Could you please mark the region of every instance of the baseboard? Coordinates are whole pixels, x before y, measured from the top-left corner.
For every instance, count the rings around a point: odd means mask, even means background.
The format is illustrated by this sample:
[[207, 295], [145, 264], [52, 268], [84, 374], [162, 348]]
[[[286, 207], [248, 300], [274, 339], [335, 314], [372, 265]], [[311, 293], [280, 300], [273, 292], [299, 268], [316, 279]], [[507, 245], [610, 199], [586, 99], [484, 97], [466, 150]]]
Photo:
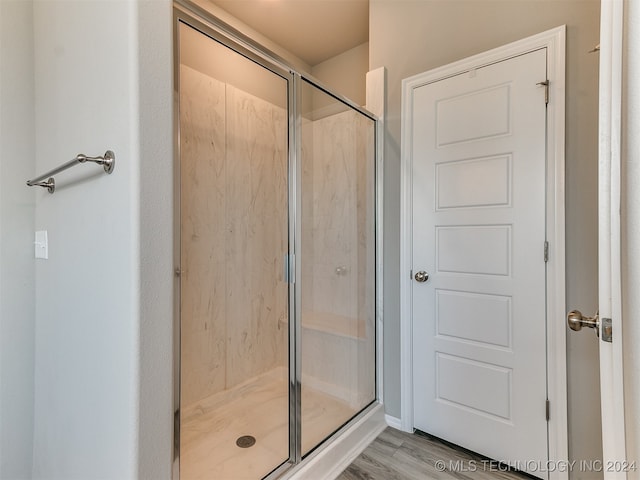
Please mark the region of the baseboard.
[[310, 458], [305, 459], [299, 466], [294, 468], [290, 475], [285, 474], [284, 478], [291, 480], [318, 479], [333, 480], [338, 477], [387, 426], [385, 421], [384, 406], [377, 404], [363, 415], [363, 416], [332, 440], [323, 448]]
[[402, 422], [400, 418], [394, 417], [387, 414], [385, 414], [385, 419], [388, 426], [398, 430], [403, 430], [402, 427]]

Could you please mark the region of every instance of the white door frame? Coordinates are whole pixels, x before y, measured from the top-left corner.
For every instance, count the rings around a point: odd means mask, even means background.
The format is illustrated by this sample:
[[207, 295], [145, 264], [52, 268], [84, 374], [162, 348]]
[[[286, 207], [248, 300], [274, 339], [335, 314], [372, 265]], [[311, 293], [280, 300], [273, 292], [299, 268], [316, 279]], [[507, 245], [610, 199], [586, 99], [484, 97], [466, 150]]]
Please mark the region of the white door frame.
[[[623, 58], [624, 6], [622, 2], [608, 0], [601, 2], [599, 122], [599, 318], [607, 317], [612, 319], [612, 343], [603, 342], [599, 337], [603, 459], [604, 479], [627, 479], [627, 469], [615, 467], [626, 460], [623, 342], [621, 248], [621, 198], [622, 145], [624, 129], [622, 112], [623, 106]], [[633, 461], [638, 459], [628, 458]]]
[[[412, 143], [410, 124], [413, 92], [415, 88], [535, 50], [547, 47], [548, 56], [547, 61], [550, 101], [547, 107], [547, 202], [546, 219], [547, 239], [549, 243], [549, 259], [547, 265], [547, 381], [550, 404], [549, 436], [549, 462], [568, 461], [567, 394], [566, 363], [565, 238], [565, 50], [566, 26], [561, 26], [525, 39], [404, 79], [402, 83], [403, 106], [402, 110], [401, 205], [400, 299], [401, 359], [401, 430], [413, 432], [412, 294], [410, 273], [412, 266], [412, 161], [409, 151]], [[550, 472], [550, 479], [568, 479], [568, 472]]]

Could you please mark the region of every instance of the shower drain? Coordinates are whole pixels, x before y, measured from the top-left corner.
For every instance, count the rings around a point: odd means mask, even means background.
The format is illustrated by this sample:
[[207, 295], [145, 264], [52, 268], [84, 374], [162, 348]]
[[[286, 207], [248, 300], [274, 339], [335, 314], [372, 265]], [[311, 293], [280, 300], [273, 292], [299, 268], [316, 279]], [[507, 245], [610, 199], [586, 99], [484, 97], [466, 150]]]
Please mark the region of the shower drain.
[[248, 435], [247, 435], [239, 437], [236, 441], [236, 445], [241, 448], [248, 448], [252, 446], [256, 443], [256, 441], [255, 437]]

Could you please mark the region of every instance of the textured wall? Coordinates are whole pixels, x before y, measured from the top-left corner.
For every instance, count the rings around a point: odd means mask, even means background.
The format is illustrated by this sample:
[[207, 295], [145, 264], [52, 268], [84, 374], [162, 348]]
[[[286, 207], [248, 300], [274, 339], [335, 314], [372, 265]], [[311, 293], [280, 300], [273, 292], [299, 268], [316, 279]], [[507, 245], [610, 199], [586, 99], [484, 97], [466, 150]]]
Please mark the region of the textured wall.
[[174, 150], [173, 117], [173, 40], [171, 32], [173, 2], [169, 0], [136, 0], [135, 40], [131, 40], [135, 46], [137, 64], [132, 70], [131, 79], [139, 96], [138, 104], [130, 107], [133, 121], [138, 130], [139, 169], [136, 175], [139, 188], [135, 188], [137, 200], [134, 204], [139, 210], [139, 216], [133, 220], [140, 233], [136, 249], [139, 254], [138, 288], [134, 289], [139, 295], [139, 329], [135, 338], [139, 346], [138, 371], [133, 381], [139, 384], [137, 415], [135, 419], [137, 431], [137, 479], [159, 479], [170, 478], [173, 446], [172, 364], [173, 302], [173, 213], [173, 154]]

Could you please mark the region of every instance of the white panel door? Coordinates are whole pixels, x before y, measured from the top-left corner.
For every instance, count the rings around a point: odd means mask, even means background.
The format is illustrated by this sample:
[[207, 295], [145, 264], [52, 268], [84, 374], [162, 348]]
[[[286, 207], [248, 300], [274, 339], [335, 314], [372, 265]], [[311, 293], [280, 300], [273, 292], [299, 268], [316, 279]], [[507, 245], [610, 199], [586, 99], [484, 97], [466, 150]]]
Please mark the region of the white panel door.
[[422, 270], [430, 275], [426, 282], [412, 281], [414, 422], [415, 428], [541, 477], [546, 476], [533, 461], [547, 461], [546, 381], [545, 228], [545, 163], [546, 108], [544, 88], [536, 84], [546, 79], [546, 49], [539, 50], [416, 88], [413, 92], [411, 156], [412, 162], [412, 241], [413, 275]]

